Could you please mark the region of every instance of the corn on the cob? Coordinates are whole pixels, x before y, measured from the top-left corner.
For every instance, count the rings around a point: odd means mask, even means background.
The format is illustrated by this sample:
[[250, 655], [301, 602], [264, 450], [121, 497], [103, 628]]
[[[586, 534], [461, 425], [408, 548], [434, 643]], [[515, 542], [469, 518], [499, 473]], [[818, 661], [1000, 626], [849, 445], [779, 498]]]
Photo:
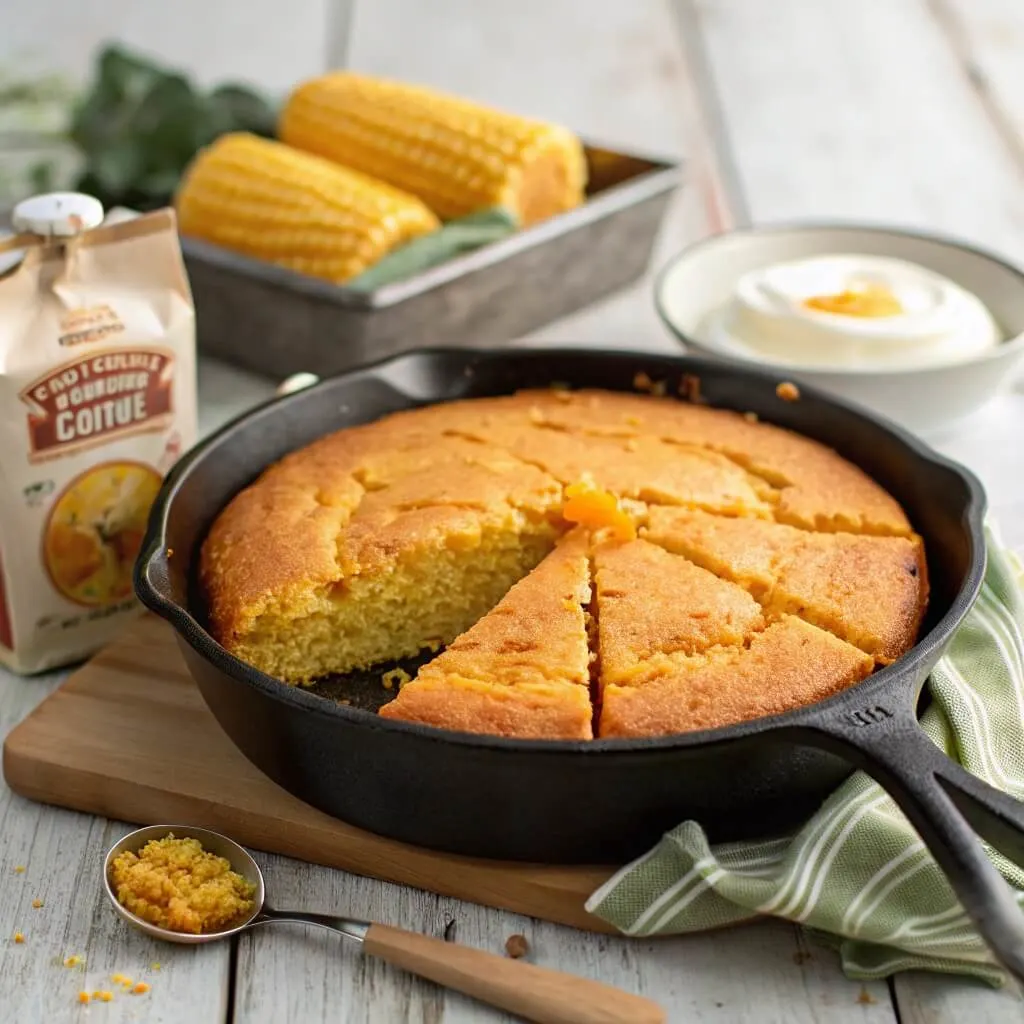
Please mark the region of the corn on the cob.
[[361, 174], [282, 144], [242, 132], [224, 135], [199, 154], [187, 170], [176, 198], [181, 233], [221, 245], [228, 249], [339, 284], [361, 274], [398, 245], [441, 227], [439, 220], [418, 198]]
[[580, 141], [565, 128], [498, 111], [421, 87], [338, 71], [306, 82], [293, 91], [282, 113], [277, 133], [286, 143], [372, 175], [416, 195], [445, 220], [492, 206], [505, 206], [526, 226], [578, 205], [582, 201], [586, 177], [586, 162]]

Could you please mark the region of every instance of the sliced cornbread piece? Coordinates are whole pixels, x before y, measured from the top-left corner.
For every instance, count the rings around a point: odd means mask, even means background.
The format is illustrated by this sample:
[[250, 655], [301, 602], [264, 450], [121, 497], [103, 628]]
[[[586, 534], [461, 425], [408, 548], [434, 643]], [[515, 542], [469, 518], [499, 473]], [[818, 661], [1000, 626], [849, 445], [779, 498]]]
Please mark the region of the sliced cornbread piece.
[[586, 532], [576, 529], [528, 575], [514, 586], [494, 609], [420, 670], [416, 678], [402, 687], [397, 698], [381, 708], [380, 715], [454, 730], [522, 738], [591, 739], [592, 710], [589, 696], [590, 664], [585, 607], [591, 598]]
[[412, 654], [433, 643], [447, 643], [483, 615], [552, 548], [560, 530], [561, 487], [553, 478], [498, 451], [439, 437], [398, 445], [384, 433], [362, 428], [329, 437], [278, 464], [259, 483], [238, 495], [216, 522], [202, 550], [201, 572], [215, 633], [222, 644], [249, 663], [288, 682], [304, 682]]
[[616, 438], [550, 428], [504, 416], [488, 424], [462, 427], [468, 435], [503, 449], [528, 464], [538, 467], [568, 485], [585, 478], [622, 499], [673, 504], [707, 509], [726, 514], [771, 516], [774, 491], [729, 459], [710, 450], [667, 443], [655, 437]]
[[594, 580], [601, 684], [626, 683], [635, 677], [647, 660], [658, 654], [699, 654], [716, 645], [738, 645], [766, 625], [761, 607], [744, 589], [642, 539], [626, 543], [600, 545], [594, 552]]
[[843, 533], [813, 533], [781, 524], [757, 520], [738, 520], [681, 509], [651, 506], [643, 535], [649, 540], [686, 557], [714, 573], [743, 585], [762, 602], [769, 615], [792, 613], [835, 634], [873, 656], [881, 664], [890, 663], [914, 645], [928, 598], [927, 568], [920, 538], [881, 537]]
[[822, 700], [867, 677], [873, 669], [872, 659], [857, 648], [795, 617], [787, 616], [756, 635], [747, 646], [716, 648], [697, 656], [662, 655], [648, 661], [638, 685], [609, 685], [604, 688], [599, 725], [599, 737], [647, 737], [709, 729], [776, 714]]
[[774, 518], [806, 529], [904, 536], [912, 534], [911, 526], [899, 505], [878, 483], [826, 446], [771, 424], [749, 420], [741, 414], [665, 398], [587, 390], [568, 393], [537, 391], [520, 393], [532, 403], [531, 416], [536, 423], [558, 429], [597, 436], [626, 438], [647, 436], [686, 446], [698, 446], [719, 452], [775, 490]]

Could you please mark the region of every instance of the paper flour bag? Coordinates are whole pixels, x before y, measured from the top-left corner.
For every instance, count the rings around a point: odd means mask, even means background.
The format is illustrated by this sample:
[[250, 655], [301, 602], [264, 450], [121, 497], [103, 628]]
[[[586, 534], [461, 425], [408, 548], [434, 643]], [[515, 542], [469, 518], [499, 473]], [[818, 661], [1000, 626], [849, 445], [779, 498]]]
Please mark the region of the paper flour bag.
[[36, 672], [82, 658], [109, 641], [139, 610], [132, 588], [132, 573], [152, 503], [164, 476], [179, 454], [194, 443], [197, 431], [193, 305], [171, 210], [102, 225], [103, 208], [89, 196], [61, 194], [35, 197], [16, 208], [13, 222], [20, 235], [0, 241], [0, 268], [12, 252], [21, 256], [0, 278], [0, 662], [20, 673]]

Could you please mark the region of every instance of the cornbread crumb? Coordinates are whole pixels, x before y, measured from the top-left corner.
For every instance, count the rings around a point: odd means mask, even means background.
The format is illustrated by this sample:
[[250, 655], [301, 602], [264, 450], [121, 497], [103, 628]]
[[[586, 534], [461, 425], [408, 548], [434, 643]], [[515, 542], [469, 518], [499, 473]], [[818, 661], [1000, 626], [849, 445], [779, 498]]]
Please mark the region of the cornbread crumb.
[[649, 375], [646, 372], [640, 371], [634, 375], [633, 381], [633, 385], [635, 389], [643, 391], [649, 391], [653, 383]]
[[132, 989], [132, 993], [139, 995], [144, 994], [150, 991], [150, 986], [144, 982], [138, 982]]
[[680, 380], [679, 389], [679, 393], [689, 402], [693, 404], [704, 404], [704, 400], [701, 393], [701, 381], [699, 376], [695, 374], [684, 374]]
[[14, 874], [21, 874], [25, 873], [26, 869], [25, 865], [16, 865], [13, 869]]
[[516, 959], [521, 958], [527, 954], [529, 950], [529, 946], [528, 942], [524, 936], [520, 934], [513, 934], [506, 941], [505, 948], [507, 955], [511, 958]]
[[396, 685], [400, 688], [411, 680], [410, 674], [402, 668], [395, 668], [382, 674], [382, 685], [387, 690], [393, 689]]
[[111, 980], [114, 984], [121, 985], [128, 985], [132, 984], [132, 980], [123, 974], [117, 973], [111, 975]]
[[791, 382], [787, 381], [779, 384], [776, 389], [776, 393], [779, 398], [788, 402], [794, 402], [800, 399], [800, 392], [797, 386]]
[[103, 1002], [111, 1002], [113, 999], [113, 993], [107, 990], [93, 992], [93, 998]]
[[38, 909], [43, 908], [44, 904], [42, 900], [37, 898], [32, 901], [31, 905], [33, 909]]
[[126, 850], [115, 859], [111, 868], [111, 882], [120, 903], [138, 917], [167, 930], [194, 934], [222, 930], [251, 912], [254, 906], [255, 887], [234, 870], [226, 859], [205, 851], [199, 841], [189, 837], [177, 838], [170, 834], [162, 839], [149, 841], [138, 854]]
[[25, 942], [25, 938], [24, 934], [20, 932], [16, 932], [13, 936], [13, 942], [16, 944], [22, 944]]
[[85, 958], [77, 954], [74, 954], [67, 957], [63, 961], [63, 966], [69, 968], [77, 967], [85, 963]]
[[757, 413], [752, 411], [748, 411], [743, 413], [743, 418], [747, 421], [753, 423], [759, 422], [759, 417]]
[[90, 1001], [90, 994], [86, 991], [80, 991], [77, 997], [77, 1001], [81, 1004], [88, 1004]]
[[864, 1005], [874, 1005], [877, 1001], [863, 985], [857, 999], [857, 1003]]
[[150, 964], [150, 969], [157, 971], [161, 970], [162, 966], [160, 962], [155, 962], [155, 961]]

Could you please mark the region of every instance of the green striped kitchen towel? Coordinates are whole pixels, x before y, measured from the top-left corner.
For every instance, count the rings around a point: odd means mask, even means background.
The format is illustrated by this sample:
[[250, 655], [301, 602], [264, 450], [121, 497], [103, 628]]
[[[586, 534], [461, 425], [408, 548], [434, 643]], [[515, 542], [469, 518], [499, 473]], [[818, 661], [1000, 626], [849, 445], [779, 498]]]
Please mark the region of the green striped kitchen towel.
[[[588, 899], [586, 908], [627, 934], [639, 936], [700, 931], [770, 914], [805, 925], [839, 946], [844, 972], [855, 979], [872, 979], [913, 968], [971, 975], [1000, 986], [1007, 978], [967, 918], [942, 873], [909, 823], [883, 789], [863, 772], [856, 772], [824, 803], [820, 811], [794, 836], [710, 847], [700, 825], [689, 820], [666, 834], [655, 848], [617, 873]], [[1016, 797], [1024, 795], [1024, 567], [990, 528], [988, 536], [988, 569], [979, 599], [928, 681], [933, 700], [920, 722], [932, 740], [971, 772]], [[1024, 870], [988, 848], [989, 857], [1018, 892], [1018, 902], [1024, 907]]]

